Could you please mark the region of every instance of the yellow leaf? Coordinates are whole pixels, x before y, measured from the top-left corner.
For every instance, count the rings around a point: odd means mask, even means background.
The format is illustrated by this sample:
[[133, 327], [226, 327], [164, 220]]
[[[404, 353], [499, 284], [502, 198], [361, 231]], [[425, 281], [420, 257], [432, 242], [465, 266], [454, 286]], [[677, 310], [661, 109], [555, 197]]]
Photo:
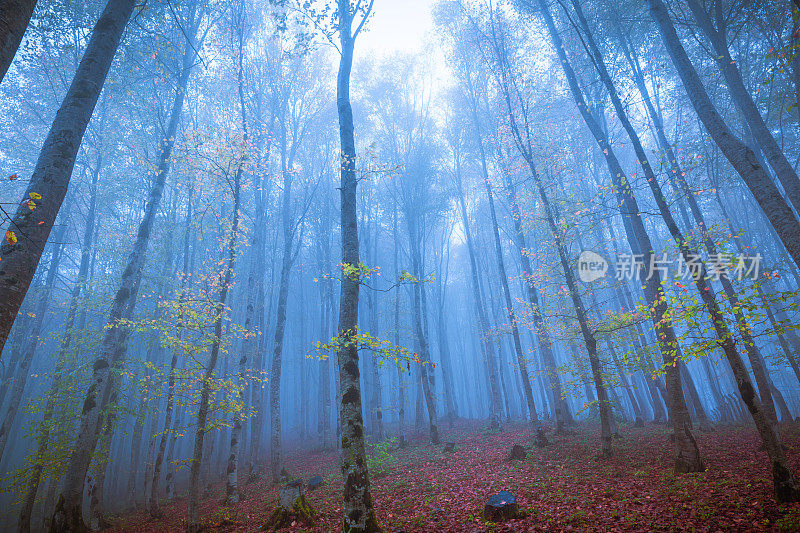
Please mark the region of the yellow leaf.
[[12, 231], [8, 230], [5, 235], [5, 239], [8, 244], [12, 245], [16, 244], [18, 239], [17, 238], [16, 234]]
[[30, 192], [32, 193], [29, 193], [29, 197], [34, 200], [38, 200], [42, 199], [42, 196], [38, 193], [34, 192]]

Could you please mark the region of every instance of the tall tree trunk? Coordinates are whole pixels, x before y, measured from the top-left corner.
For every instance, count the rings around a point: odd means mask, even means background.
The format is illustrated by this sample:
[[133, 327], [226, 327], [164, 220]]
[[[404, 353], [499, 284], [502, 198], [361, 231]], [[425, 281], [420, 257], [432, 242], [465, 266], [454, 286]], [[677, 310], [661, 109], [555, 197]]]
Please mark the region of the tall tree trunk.
[[[405, 392], [406, 392], [403, 367], [402, 362], [397, 364], [398, 392], [398, 445], [402, 448], [406, 446], [405, 433]], [[398, 245], [399, 237], [398, 235], [397, 210], [396, 203], [393, 212], [393, 261], [395, 277], [399, 279], [400, 273], [398, 261]], [[395, 294], [394, 309], [394, 346], [400, 346], [400, 292], [398, 289]]]
[[[256, 280], [255, 320], [261, 333], [256, 343], [256, 352], [253, 356], [253, 367], [257, 378], [253, 386], [253, 405], [254, 413], [250, 421], [251, 435], [250, 451], [251, 459], [251, 471], [249, 477], [249, 481], [255, 481], [258, 477], [261, 470], [262, 456], [262, 442], [263, 422], [265, 417], [263, 376], [265, 361], [266, 339], [269, 327], [265, 322], [265, 297], [264, 276], [261, 272]], [[269, 188], [263, 189], [263, 176], [259, 174], [262, 187], [257, 198], [260, 203], [258, 207], [262, 230], [260, 242], [254, 242], [254, 254], [258, 257], [264, 257], [266, 241], [265, 227], [267, 199], [269, 195]], [[272, 144], [270, 141], [264, 151], [268, 162]], [[271, 118], [273, 123], [275, 119], [274, 113]]]
[[[369, 477], [366, 461], [357, 343], [354, 337], [358, 334], [358, 314], [360, 279], [349, 275], [342, 275], [338, 335], [342, 347], [338, 352], [338, 362], [341, 385], [341, 469], [344, 481], [342, 532], [347, 533], [380, 531], [373, 509]], [[338, 28], [340, 43], [340, 59], [337, 77], [337, 108], [339, 120], [340, 150], [340, 174], [342, 257], [343, 269], [351, 269], [359, 273], [359, 247], [356, 188], [358, 181], [356, 174], [356, 155], [352, 109], [350, 101], [350, 80], [355, 40], [373, 6], [371, 0], [361, 24], [353, 32], [352, 25], [355, 14], [351, 9], [350, 0], [338, 0]]]
[[[675, 434], [675, 469], [679, 472], [703, 471], [705, 467], [700, 457], [698, 448], [690, 429], [690, 423], [679, 376], [675, 351], [678, 345], [677, 338], [669, 320], [665, 318], [667, 306], [660, 274], [652, 272], [643, 289], [651, 310], [666, 373], [669, 400], [670, 416]], [[615, 192], [619, 200], [624, 226], [632, 252], [643, 257], [645, 264], [650, 264], [655, 251], [641, 219], [640, 211], [629, 182], [603, 130], [589, 110], [572, 67], [566, 55], [564, 47], [546, 3], [542, 0], [538, 0], [539, 9], [543, 16], [554, 47], [561, 63], [571, 92], [581, 115], [604, 154], [614, 185]]]
[[457, 166], [455, 174], [456, 185], [462, 221], [466, 238], [469, 258], [473, 301], [478, 319], [481, 337], [480, 342], [482, 354], [487, 366], [490, 396], [490, 411], [492, 420], [499, 420], [502, 402], [500, 387], [498, 381], [496, 356], [490, 338], [489, 326], [479, 279], [479, 273], [474, 242], [467, 213], [461, 176], [460, 162], [456, 161]]
[[454, 420], [457, 416], [457, 412], [453, 381], [451, 356], [448, 335], [447, 325], [444, 312], [445, 298], [443, 291], [441, 276], [437, 276], [436, 283], [436, 302], [435, 302], [437, 314], [437, 337], [439, 344], [445, 395], [445, 403], [450, 427], [453, 427]]
[[[0, 353], [3, 348], [31, 281], [67, 190], [78, 149], [94, 109], [125, 27], [136, 4], [135, 0], [109, 0], [103, 12], [95, 25], [89, 42], [67, 93], [48, 133], [27, 188], [8, 230], [14, 233], [16, 239], [4, 239], [0, 250]], [[15, 11], [7, 11], [3, 5], [0, 21], [8, 17], [25, 16]], [[22, 7], [15, 2], [3, 2], [10, 8]], [[28, 200], [36, 206], [30, 210]], [[0, 47], [9, 45], [0, 41]]]
[[[326, 357], [320, 361], [319, 386], [319, 419], [318, 430], [321, 447], [326, 450], [330, 445], [331, 429], [331, 400], [330, 357]], [[320, 342], [325, 343], [330, 341], [330, 325], [332, 318], [334, 304], [333, 297], [332, 281], [323, 277], [319, 282], [319, 290], [321, 306], [320, 319]], [[329, 218], [330, 212], [328, 199], [323, 197], [324, 207], [323, 234], [319, 243], [321, 255], [321, 269], [324, 273], [331, 267], [330, 246]]]
[[[244, 32], [245, 2], [239, 2], [237, 16], [237, 36], [238, 47], [237, 62], [237, 91], [241, 116], [241, 123], [243, 135], [242, 144], [243, 153], [237, 166], [235, 182], [239, 183], [250, 155], [247, 152], [249, 139], [246, 110], [243, 90]], [[229, 454], [227, 462], [226, 496], [225, 500], [226, 504], [235, 504], [240, 500], [239, 487], [239, 479], [240, 445], [242, 438], [243, 418], [241, 413], [234, 413], [230, 441]], [[247, 387], [244, 382], [249, 359], [252, 355], [255, 344], [255, 333], [245, 339], [241, 355], [238, 362], [238, 372], [239, 388], [244, 407]], [[253, 302], [256, 282], [253, 278], [254, 263], [252, 261], [248, 281], [248, 288], [245, 327], [247, 332], [252, 328], [254, 309]], [[257, 214], [254, 234], [255, 250], [259, 251], [259, 237], [263, 234], [264, 224], [260, 217], [261, 212], [258, 197], [256, 203]], [[256, 196], [260, 195], [261, 182], [256, 189]]]
[[533, 322], [533, 333], [541, 355], [553, 399], [556, 428], [556, 434], [564, 433], [566, 424], [572, 423], [572, 418], [566, 400], [563, 396], [561, 382], [552, 349], [552, 341], [543, 320], [538, 291], [532, 280], [533, 272], [528, 253], [524, 231], [522, 224], [522, 216], [517, 199], [516, 188], [511, 179], [507, 178], [505, 184], [511, 207], [511, 217], [514, 223], [514, 239], [518, 249], [524, 283], [527, 290], [528, 302]]
[[[530, 132], [526, 110], [522, 107], [522, 122], [524, 130], [520, 130], [515, 114], [515, 107], [512, 102], [511, 74], [507, 59], [503, 38], [498, 36], [493, 24], [491, 37], [497, 59], [500, 63], [500, 81], [513, 136], [516, 145], [527, 164], [539, 196], [547, 223], [554, 240], [571, 300], [576, 313], [576, 317], [589, 357], [598, 403], [601, 425], [601, 443], [603, 456], [612, 455], [611, 438], [611, 407], [602, 377], [602, 370], [599, 359], [595, 335], [588, 325], [587, 315], [566, 251], [563, 234], [556, 224], [557, 214], [549, 199], [542, 180], [533, 159], [534, 155], [530, 142]], [[546, 6], [542, 1], [541, 10], [546, 11]], [[521, 95], [517, 94], [512, 97], [517, 98]]]
[[[413, 301], [413, 321], [414, 331], [419, 348], [419, 364], [418, 368], [422, 393], [428, 413], [430, 439], [433, 444], [439, 444], [438, 421], [434, 389], [428, 372], [432, 372], [427, 327], [427, 314], [424, 307], [423, 296], [423, 278], [420, 242], [423, 233], [419, 226], [418, 215], [416, 206], [407, 205], [405, 215], [409, 238], [409, 244], [413, 275], [418, 281], [412, 285]], [[421, 409], [418, 409], [417, 423], [421, 424]]]
[[[51, 532], [84, 530], [82, 515], [83, 486], [92, 454], [96, 446], [100, 427], [100, 413], [108, 400], [112, 375], [111, 368], [119, 366], [124, 360], [129, 329], [118, 322], [131, 316], [136, 302], [151, 231], [162, 197], [184, 100], [186, 87], [196, 54], [197, 43], [191, 42], [186, 45], [183, 57], [182, 67], [167, 129], [161, 143], [159, 162], [147, 203], [145, 214], [139, 226], [136, 239], [110, 310], [108, 324], [99, 351], [99, 355], [93, 367], [91, 383], [84, 401], [75, 449], [72, 454], [65, 474], [61, 497], [51, 525]], [[195, 35], [202, 17], [192, 5], [188, 35]]]
[[85, 224], [80, 262], [77, 276], [70, 296], [63, 333], [56, 356], [54, 374], [43, 412], [43, 416], [36, 433], [37, 447], [32, 468], [28, 478], [17, 526], [18, 533], [29, 533], [31, 528], [31, 517], [45, 464], [45, 458], [49, 445], [51, 434], [50, 424], [55, 412], [57, 395], [64, 385], [63, 374], [68, 350], [71, 344], [73, 328], [82, 290], [86, 283], [92, 246], [97, 208], [97, 183], [99, 174], [102, 167], [103, 151], [98, 149], [98, 158], [92, 173], [88, 210]]
[[271, 421], [270, 432], [270, 468], [272, 480], [276, 484], [279, 480], [279, 475], [281, 459], [281, 444], [280, 385], [282, 365], [282, 358], [286, 318], [286, 312], [289, 284], [293, 259], [292, 243], [293, 237], [292, 223], [290, 219], [290, 196], [291, 177], [289, 171], [284, 171], [283, 210], [284, 239], [283, 254], [279, 285], [272, 364], [270, 376], [270, 417]]
[[[175, 382], [179, 351], [179, 347], [172, 347], [167, 388], [167, 395], [164, 425], [159, 442], [159, 446], [155, 461], [153, 475], [149, 505], [150, 516], [160, 519], [163, 515], [159, 503], [159, 494], [161, 471], [168, 442], [174, 442], [174, 432], [169, 431], [173, 424], [173, 414], [175, 403]], [[181, 273], [180, 299], [185, 299], [185, 291], [190, 269], [190, 257], [189, 250], [192, 233], [194, 182], [191, 183], [187, 203], [186, 221], [184, 231], [183, 266]], [[168, 478], [172, 472], [171, 461], [168, 457]], [[179, 328], [177, 337], [179, 342], [183, 334], [183, 328]]]
[[[502, 246], [500, 238], [491, 185], [484, 151], [483, 143], [481, 142], [479, 148], [483, 174], [483, 180], [491, 214], [492, 226], [499, 276], [505, 300], [508, 319], [511, 329], [517, 362], [521, 376], [524, 394], [531, 424], [535, 429], [540, 427], [526, 361], [523, 351], [516, 316], [508, 283], [508, 277], [506, 272]], [[473, 114], [477, 113], [473, 104]], [[473, 118], [477, 125], [477, 117]]]

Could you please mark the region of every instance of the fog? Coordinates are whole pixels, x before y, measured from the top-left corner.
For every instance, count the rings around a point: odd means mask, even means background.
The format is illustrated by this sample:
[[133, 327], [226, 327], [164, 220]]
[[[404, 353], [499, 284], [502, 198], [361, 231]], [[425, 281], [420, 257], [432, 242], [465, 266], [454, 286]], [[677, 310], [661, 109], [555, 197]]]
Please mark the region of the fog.
[[[382, 454], [470, 445], [464, 434], [519, 435], [535, 449], [566, 449], [571, 435], [585, 435], [598, 462], [621, 456], [629, 436], [655, 431], [669, 470], [679, 474], [714, 470], [713, 431], [753, 434], [769, 499], [798, 502], [795, 417], [800, 416], [798, 311], [800, 236], [798, 8], [786, 1], [676, 0], [566, 2], [459, 0], [324, 0], [48, 1], [5, 2], [10, 29], [1, 28], [0, 139], [0, 351], [0, 528], [11, 531], [203, 530], [216, 516], [209, 506], [244, 510], [268, 491], [270, 512], [303, 461], [323, 456], [335, 473], [336, 512], [324, 512], [319, 530], [376, 531], [378, 521], [393, 530], [380, 496], [375, 514], [369, 472], [383, 469]], [[299, 527], [306, 515], [291, 506], [271, 525]], [[397, 531], [440, 527], [428, 521], [399, 523]], [[260, 527], [240, 515], [229, 522], [244, 531]], [[418, 466], [393, 466], [398, 480]]]

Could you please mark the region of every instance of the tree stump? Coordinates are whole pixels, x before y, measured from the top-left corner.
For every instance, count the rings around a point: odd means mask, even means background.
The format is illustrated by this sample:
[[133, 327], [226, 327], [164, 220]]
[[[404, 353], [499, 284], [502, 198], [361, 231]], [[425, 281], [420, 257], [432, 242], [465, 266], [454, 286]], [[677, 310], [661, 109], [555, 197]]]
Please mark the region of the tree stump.
[[454, 452], [456, 447], [456, 443], [454, 442], [446, 442], [443, 448], [443, 452], [448, 453]]
[[492, 522], [500, 522], [517, 517], [518, 511], [518, 507], [514, 495], [507, 491], [502, 491], [490, 497], [484, 508], [483, 516], [484, 520]]
[[286, 484], [279, 489], [279, 499], [278, 506], [273, 512], [267, 522], [262, 528], [266, 530], [276, 530], [294, 525], [298, 522], [302, 522], [309, 526], [313, 526], [316, 520], [317, 513], [305, 497], [303, 489], [304, 484], [302, 479], [298, 479]]
[[535, 440], [535, 445], [540, 448], [550, 445], [549, 441], [546, 436], [542, 427], [538, 427], [537, 430]]
[[516, 443], [512, 448], [506, 461], [524, 460], [526, 456], [526, 451], [524, 447]]

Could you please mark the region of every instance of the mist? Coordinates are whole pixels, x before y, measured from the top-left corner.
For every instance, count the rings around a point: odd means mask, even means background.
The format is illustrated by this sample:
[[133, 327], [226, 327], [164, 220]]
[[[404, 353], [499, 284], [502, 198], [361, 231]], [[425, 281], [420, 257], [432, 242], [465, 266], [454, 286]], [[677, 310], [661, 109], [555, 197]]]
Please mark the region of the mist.
[[[19, 532], [260, 530], [344, 531], [607, 530], [792, 530], [799, 525], [800, 397], [800, 178], [800, 6], [789, 1], [693, 0], [554, 2], [547, 0], [320, 0], [50, 1], [0, 1], [0, 412], [0, 529]], [[755, 502], [751, 511], [727, 501]]]

